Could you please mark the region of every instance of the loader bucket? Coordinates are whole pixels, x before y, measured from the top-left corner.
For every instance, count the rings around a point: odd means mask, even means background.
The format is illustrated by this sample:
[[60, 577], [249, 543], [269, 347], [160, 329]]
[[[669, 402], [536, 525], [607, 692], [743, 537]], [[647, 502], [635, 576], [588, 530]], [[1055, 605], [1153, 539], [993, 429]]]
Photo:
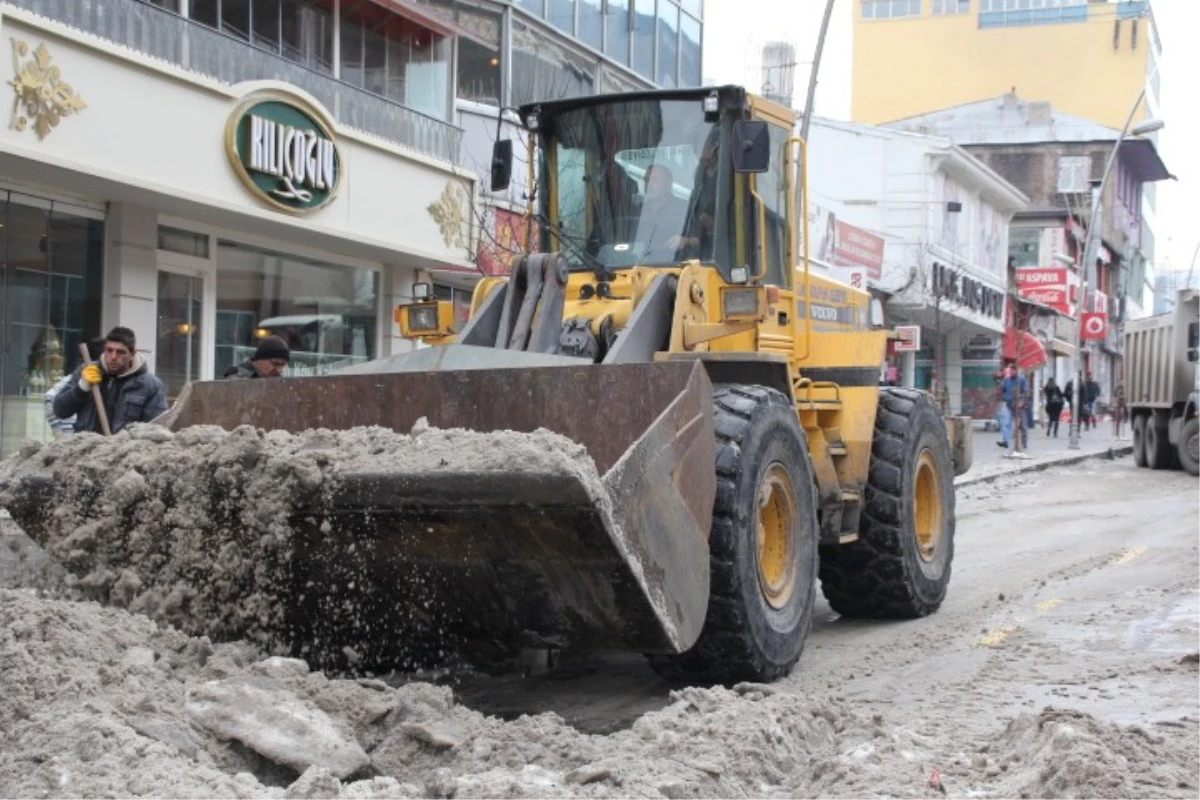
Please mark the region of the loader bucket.
[[[565, 470], [540, 463], [513, 463], [500, 470], [457, 457], [448, 466], [406, 465], [401, 458], [354, 462], [339, 469], [332, 490], [301, 499], [290, 512], [291, 545], [280, 558], [283, 579], [268, 581], [282, 610], [277, 620], [260, 618], [249, 635], [324, 667], [412, 668], [460, 656], [479, 664], [502, 660], [522, 646], [577, 647], [659, 653], [680, 653], [698, 639], [710, 594], [708, 537], [715, 487], [711, 386], [702, 366], [690, 362], [600, 366], [573, 361], [550, 366], [406, 372], [400, 360], [378, 366], [391, 372], [290, 379], [193, 383], [162, 421], [174, 432], [205, 424], [233, 431], [241, 426], [296, 433], [321, 428], [339, 432], [374, 425], [407, 435], [423, 416], [434, 429], [465, 429], [504, 438], [545, 429], [582, 445], [591, 461]], [[55, 540], [71, 534], [53, 526], [56, 488], [48, 476], [25, 474], [9, 481], [0, 498], [26, 531], [54, 554]], [[246, 535], [236, 522], [242, 512], [214, 516], [205, 523], [202, 546], [214, 552]], [[183, 628], [224, 640], [248, 635], [226, 617], [216, 624], [194, 619]], [[107, 565], [108, 571], [150, 570], [151, 558]], [[243, 493], [234, 485], [213, 499], [214, 509]], [[139, 573], [137, 586], [151, 586], [159, 576]], [[151, 538], [174, 535], [165, 530], [139, 530]]]

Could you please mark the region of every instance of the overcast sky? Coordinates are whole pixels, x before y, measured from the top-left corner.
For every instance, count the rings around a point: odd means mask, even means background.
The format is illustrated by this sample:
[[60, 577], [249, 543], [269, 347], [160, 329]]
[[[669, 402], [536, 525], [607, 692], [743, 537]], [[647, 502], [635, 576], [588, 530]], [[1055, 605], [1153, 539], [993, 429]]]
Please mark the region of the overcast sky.
[[[1196, 102], [1195, 82], [1200, 73], [1200, 50], [1193, 35], [1200, 30], [1200, 0], [1154, 0], [1154, 10], [1162, 41], [1160, 112], [1167, 125], [1159, 135], [1159, 145], [1167, 168], [1180, 179], [1160, 184], [1157, 212], [1157, 269], [1188, 268], [1200, 240], [1200, 103]], [[704, 70], [705, 82], [743, 84], [754, 91], [761, 89], [760, 48], [765, 41], [782, 39], [794, 43], [802, 66], [796, 75], [795, 104], [801, 106], [807, 86], [807, 76], [826, 0], [706, 0]], [[816, 114], [837, 119], [849, 119], [853, 0], [837, 0], [821, 66], [815, 108]]]

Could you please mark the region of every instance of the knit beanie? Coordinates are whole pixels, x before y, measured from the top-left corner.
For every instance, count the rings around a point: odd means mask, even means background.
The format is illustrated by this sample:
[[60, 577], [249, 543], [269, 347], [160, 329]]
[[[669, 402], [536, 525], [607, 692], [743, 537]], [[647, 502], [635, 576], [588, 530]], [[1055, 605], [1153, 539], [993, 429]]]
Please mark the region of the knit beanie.
[[287, 345], [281, 337], [272, 335], [264, 338], [259, 342], [255, 351], [251, 361], [280, 359], [290, 362], [290, 351]]

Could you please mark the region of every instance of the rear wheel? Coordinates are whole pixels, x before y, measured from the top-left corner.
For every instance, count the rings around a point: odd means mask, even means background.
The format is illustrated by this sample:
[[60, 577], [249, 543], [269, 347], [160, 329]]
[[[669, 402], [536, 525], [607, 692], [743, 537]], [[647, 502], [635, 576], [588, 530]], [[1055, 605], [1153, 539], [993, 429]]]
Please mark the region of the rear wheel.
[[1139, 467], [1144, 467], [1148, 466], [1147, 452], [1146, 447], [1146, 431], [1147, 417], [1143, 414], [1138, 414], [1133, 417], [1132, 426], [1132, 448], [1135, 465]]
[[1162, 470], [1171, 468], [1174, 454], [1168, 438], [1166, 415], [1154, 411], [1146, 420], [1145, 446], [1148, 465], [1153, 469]]
[[1178, 458], [1184, 470], [1194, 476], [1200, 475], [1200, 419], [1194, 417], [1183, 426], [1178, 448]]
[[881, 390], [859, 539], [851, 544], [829, 546], [822, 551], [820, 573], [823, 591], [833, 609], [842, 615], [888, 618], [915, 618], [937, 611], [944, 599], [950, 577], [955, 523], [953, 472], [950, 447], [941, 413], [930, 395], [914, 390], [887, 388]]
[[756, 386], [720, 385], [714, 388], [717, 489], [710, 540], [711, 590], [705, 623], [699, 639], [685, 654], [650, 657], [650, 665], [661, 675], [673, 681], [708, 684], [774, 680], [787, 674], [799, 658], [809, 632], [815, 595], [818, 533], [815, 492], [806, 439], [792, 405], [782, 393]]

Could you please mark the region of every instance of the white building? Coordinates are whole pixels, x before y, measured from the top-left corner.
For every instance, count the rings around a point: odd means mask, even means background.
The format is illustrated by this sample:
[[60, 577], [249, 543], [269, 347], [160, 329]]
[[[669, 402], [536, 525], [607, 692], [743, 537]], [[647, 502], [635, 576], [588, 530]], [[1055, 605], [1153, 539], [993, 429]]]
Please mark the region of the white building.
[[462, 131], [453, 124], [452, 30], [415, 14], [391, 17], [383, 35], [358, 17], [366, 6], [341, 3], [341, 18], [316, 0], [254, 1], [16, 0], [0, 3], [0, 50], [16, 97], [0, 129], [0, 328], [4, 357], [0, 377], [0, 456], [12, 452], [25, 437], [47, 438], [41, 393], [79, 363], [78, 344], [118, 324], [134, 329], [143, 355], [174, 396], [187, 380], [212, 378], [251, 353], [258, 337], [279, 332], [293, 344], [293, 373], [319, 371], [405, 349], [392, 315], [419, 276], [474, 272], [476, 174], [457, 167]]
[[[885, 298], [890, 324], [921, 326], [921, 351], [893, 356], [903, 384], [931, 390], [943, 398], [950, 412], [989, 419], [993, 414], [996, 374], [1008, 315], [1007, 280], [1008, 228], [1012, 215], [1026, 205], [1025, 195], [950, 140], [851, 123], [814, 119], [808, 143], [811, 251], [840, 267], [846, 281], [864, 284]], [[846, 237], [869, 243], [864, 247], [844, 247]], [[878, 236], [878, 246], [868, 244]]]

